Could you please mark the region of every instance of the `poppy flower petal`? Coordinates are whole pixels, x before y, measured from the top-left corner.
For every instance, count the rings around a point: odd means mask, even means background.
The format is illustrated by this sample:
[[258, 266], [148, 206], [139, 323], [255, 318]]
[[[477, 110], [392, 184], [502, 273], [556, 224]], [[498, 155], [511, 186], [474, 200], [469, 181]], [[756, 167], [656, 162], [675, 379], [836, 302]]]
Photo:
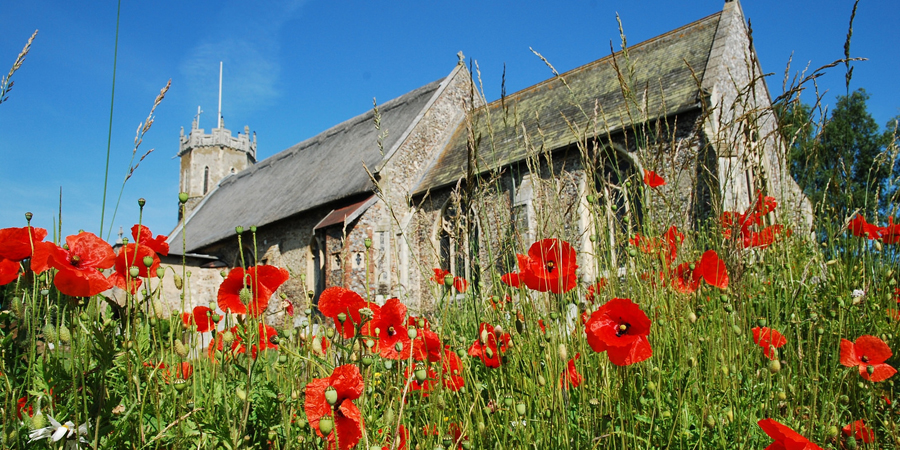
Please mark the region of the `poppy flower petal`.
[[0, 229], [0, 259], [6, 259], [14, 261], [20, 261], [32, 256], [33, 252], [33, 245], [37, 244], [45, 239], [48, 233], [46, 229], [29, 227], [22, 227], [20, 228], [10, 228]]
[[616, 365], [621, 366], [629, 365], [646, 360], [652, 356], [652, 349], [648, 340], [643, 336], [639, 336], [632, 345], [619, 347], [607, 346], [607, 353], [611, 362]]
[[845, 366], [850, 367], [856, 366], [860, 364], [860, 360], [855, 351], [854, 343], [846, 339], [841, 339], [840, 346], [840, 363]]
[[362, 420], [361, 412], [356, 405], [348, 401], [343, 401], [339, 408], [340, 414], [335, 414], [335, 424], [333, 433], [337, 434], [336, 440], [340, 450], [346, 450], [355, 447], [359, 442], [362, 436], [362, 432], [361, 428]]
[[884, 362], [892, 355], [892, 351], [884, 341], [877, 337], [869, 335], [863, 335], [858, 338], [854, 345], [855, 353], [861, 357], [863, 356], [867, 357], [870, 364], [879, 364]]
[[859, 369], [860, 375], [866, 380], [874, 382], [881, 382], [891, 377], [898, 372], [896, 369], [889, 365], [884, 363], [878, 364], [871, 364], [873, 367], [873, 373], [869, 375], [866, 364], [860, 364]]
[[653, 171], [650, 171], [645, 169], [644, 172], [643, 182], [652, 188], [658, 187], [666, 184], [665, 179]]
[[699, 275], [707, 283], [721, 289], [726, 289], [728, 285], [729, 281], [727, 270], [725, 264], [714, 250], [708, 250], [702, 256], [700, 260], [696, 265], [695, 276]]
[[521, 286], [520, 274], [516, 272], [512, 272], [501, 276], [501, 281], [505, 284], [512, 287], [517, 288]]
[[361, 374], [357, 366], [350, 364], [340, 366], [335, 368], [330, 378], [331, 384], [337, 392], [339, 397], [352, 400], [359, 398], [363, 391], [364, 386]]
[[100, 293], [114, 286], [101, 272], [91, 269], [86, 271], [72, 270], [60, 270], [56, 275], [54, 279], [54, 284], [61, 293], [75, 297], [89, 297]]

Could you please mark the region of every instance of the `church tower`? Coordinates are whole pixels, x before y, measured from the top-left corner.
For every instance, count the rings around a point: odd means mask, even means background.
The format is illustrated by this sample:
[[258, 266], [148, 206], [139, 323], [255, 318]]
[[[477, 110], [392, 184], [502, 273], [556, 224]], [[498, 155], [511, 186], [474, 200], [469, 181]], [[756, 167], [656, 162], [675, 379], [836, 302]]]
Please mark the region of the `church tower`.
[[[227, 176], [241, 171], [255, 164], [257, 145], [255, 131], [251, 140], [249, 127], [245, 125], [243, 135], [239, 132], [236, 137], [224, 125], [224, 120], [221, 114], [221, 64], [220, 67], [219, 94], [219, 109], [216, 126], [208, 135], [199, 125], [200, 108], [192, 123], [192, 127], [189, 135], [185, 136], [183, 126], [180, 135], [179, 155], [181, 162], [179, 191], [188, 194], [188, 199], [184, 206], [184, 217], [189, 216], [191, 212], [202, 200], [210, 192], [215, 188], [218, 182]], [[179, 221], [183, 220], [182, 211], [179, 208]]]

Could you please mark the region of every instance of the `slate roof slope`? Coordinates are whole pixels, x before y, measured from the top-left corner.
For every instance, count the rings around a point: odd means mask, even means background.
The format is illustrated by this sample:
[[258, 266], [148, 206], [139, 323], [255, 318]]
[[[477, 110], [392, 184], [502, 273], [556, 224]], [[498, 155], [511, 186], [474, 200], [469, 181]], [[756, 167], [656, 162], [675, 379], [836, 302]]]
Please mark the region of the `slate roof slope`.
[[[633, 100], [626, 101], [611, 55], [560, 75], [569, 87], [556, 77], [508, 96], [504, 99], [506, 114], [499, 99], [476, 111], [476, 139], [480, 139], [476, 161], [476, 174], [526, 159], [528, 151], [522, 129], [524, 124], [530, 143], [537, 149], [559, 149], [577, 141], [570, 127], [575, 124], [582, 129], [591, 125], [595, 104], [599, 105], [597, 130], [600, 134], [625, 128], [641, 117]], [[712, 46], [721, 12], [719, 12], [662, 35], [627, 48], [633, 73], [631, 88], [640, 103], [647, 106], [647, 117], [656, 118], [699, 106], [700, 95], [698, 80], [702, 80]], [[456, 130], [447, 147], [413, 190], [417, 194], [451, 184], [466, 176], [467, 158], [467, 130], [464, 122]], [[623, 73], [627, 73], [625, 57], [621, 51], [615, 53], [615, 62]], [[493, 145], [488, 131], [493, 130]], [[489, 115], [491, 128], [486, 124]], [[646, 88], [647, 98], [643, 99]]]
[[[362, 164], [373, 170], [384, 158], [377, 144], [379, 132], [373, 124], [374, 111], [369, 111], [282, 151], [237, 174], [225, 178], [210, 192], [186, 220], [187, 252], [194, 252], [234, 234], [235, 226], [265, 225], [331, 202], [373, 191], [374, 187]], [[392, 148], [421, 113], [441, 85], [441, 79], [378, 106], [381, 117], [382, 129], [388, 132], [383, 144], [386, 153]], [[181, 224], [169, 236], [171, 254], [182, 254]]]

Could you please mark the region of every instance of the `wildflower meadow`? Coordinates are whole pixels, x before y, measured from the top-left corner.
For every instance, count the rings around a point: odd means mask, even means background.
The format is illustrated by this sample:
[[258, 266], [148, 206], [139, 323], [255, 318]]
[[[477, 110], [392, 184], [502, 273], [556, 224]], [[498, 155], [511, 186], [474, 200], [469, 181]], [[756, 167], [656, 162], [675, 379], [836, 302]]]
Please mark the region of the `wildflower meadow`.
[[[376, 300], [373, 294], [333, 286], [295, 299], [279, 290], [288, 280], [306, 278], [285, 268], [249, 260], [225, 271], [216, 295], [163, 315], [159, 304], [186, 305], [184, 297], [167, 298], [161, 282], [169, 278], [186, 294], [189, 270], [160, 261], [170, 253], [166, 237], [135, 219], [128, 238], [115, 248], [89, 230], [70, 235], [31, 226], [31, 213], [0, 231], [0, 448], [191, 449], [634, 449], [665, 448], [816, 449], [895, 448], [900, 446], [900, 398], [896, 397], [900, 312], [900, 229], [895, 207], [875, 213], [819, 214], [813, 227], [789, 214], [777, 192], [759, 191], [744, 211], [717, 211], [691, 229], [657, 220], [663, 212], [645, 211], [643, 217], [616, 214], [617, 223], [641, 223], [641, 228], [618, 226], [615, 249], [598, 232], [583, 237], [590, 250], [584, 250], [551, 225], [511, 254], [511, 272], [480, 265], [478, 281], [430, 265], [424, 268], [434, 309], [414, 313], [404, 299]], [[668, 180], [648, 169], [622, 184], [646, 204], [666, 205], [658, 189]], [[593, 253], [596, 277], [585, 281], [578, 253]], [[235, 239], [253, 246], [257, 230], [250, 223], [235, 230]], [[597, 215], [611, 207], [600, 195], [586, 196], [587, 209]], [[282, 301], [291, 320], [272, 321], [268, 305]], [[562, 211], [546, 223], [561, 224]]]

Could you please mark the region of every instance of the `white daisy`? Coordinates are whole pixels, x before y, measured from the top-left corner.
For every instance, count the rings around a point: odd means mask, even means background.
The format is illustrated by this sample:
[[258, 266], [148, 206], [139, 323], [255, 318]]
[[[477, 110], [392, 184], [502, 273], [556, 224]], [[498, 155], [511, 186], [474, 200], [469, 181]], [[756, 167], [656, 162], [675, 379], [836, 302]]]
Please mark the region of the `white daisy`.
[[87, 441], [83, 436], [87, 436], [87, 423], [83, 424], [76, 428], [72, 421], [67, 421], [62, 424], [47, 414], [47, 418], [50, 423], [49, 426], [33, 430], [29, 434], [29, 443], [42, 439], [48, 438], [53, 442], [57, 442], [63, 439], [68, 439], [72, 437], [77, 433], [79, 440], [66, 441], [66, 449], [75, 449], [79, 448], [79, 443], [87, 443]]

